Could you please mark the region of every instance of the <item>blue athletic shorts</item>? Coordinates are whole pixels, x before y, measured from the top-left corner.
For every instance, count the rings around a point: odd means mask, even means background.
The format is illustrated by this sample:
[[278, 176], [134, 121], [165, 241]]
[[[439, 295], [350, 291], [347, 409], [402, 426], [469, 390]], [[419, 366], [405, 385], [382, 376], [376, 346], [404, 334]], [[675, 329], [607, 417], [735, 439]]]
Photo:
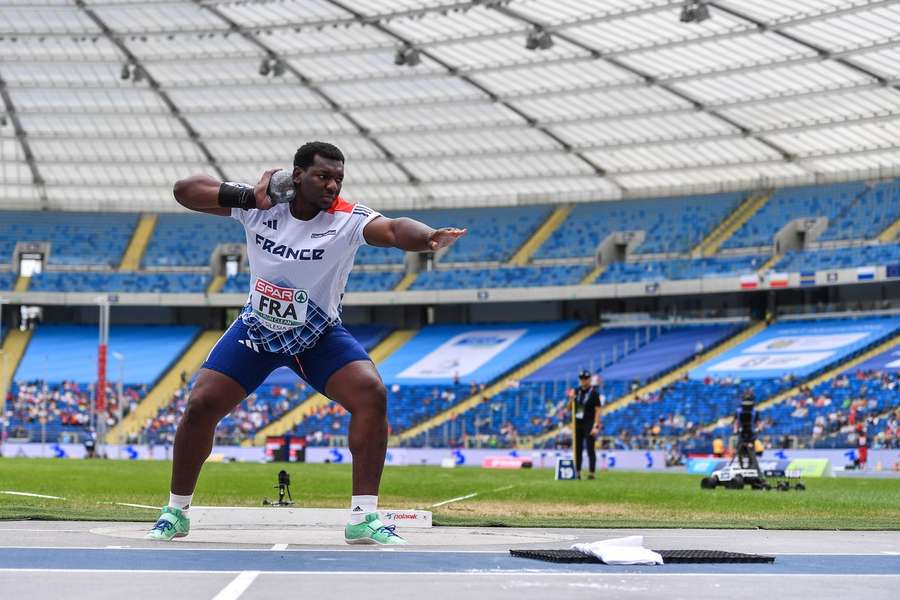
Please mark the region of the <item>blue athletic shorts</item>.
[[313, 347], [294, 355], [267, 352], [248, 338], [246, 326], [239, 316], [212, 349], [202, 367], [220, 372], [236, 380], [248, 394], [254, 391], [272, 371], [281, 366], [289, 367], [320, 393], [324, 394], [327, 381], [333, 373], [350, 362], [361, 360], [371, 360], [367, 353], [355, 338], [339, 323], [330, 328]]

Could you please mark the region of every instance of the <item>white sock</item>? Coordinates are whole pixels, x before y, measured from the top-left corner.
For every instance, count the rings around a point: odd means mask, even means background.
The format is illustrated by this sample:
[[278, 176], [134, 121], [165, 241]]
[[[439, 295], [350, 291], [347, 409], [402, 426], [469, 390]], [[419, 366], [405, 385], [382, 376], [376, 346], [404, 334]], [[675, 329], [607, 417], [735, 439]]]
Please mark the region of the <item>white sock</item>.
[[370, 495], [351, 496], [351, 504], [350, 523], [356, 525], [364, 522], [366, 515], [377, 510], [377, 506], [378, 496]]
[[170, 496], [168, 506], [171, 507], [180, 509], [187, 518], [193, 495], [177, 495], [170, 492]]

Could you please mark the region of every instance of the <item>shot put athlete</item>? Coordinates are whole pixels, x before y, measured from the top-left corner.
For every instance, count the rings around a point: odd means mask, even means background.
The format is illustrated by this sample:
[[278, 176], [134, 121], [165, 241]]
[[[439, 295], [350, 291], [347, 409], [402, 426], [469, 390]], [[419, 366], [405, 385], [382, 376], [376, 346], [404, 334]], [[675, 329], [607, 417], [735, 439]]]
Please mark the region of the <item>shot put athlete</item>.
[[367, 207], [340, 198], [345, 158], [337, 146], [313, 141], [296, 150], [292, 175], [296, 196], [288, 203], [274, 203], [268, 192], [273, 170], [266, 171], [255, 187], [196, 175], [175, 183], [175, 200], [191, 210], [237, 219], [245, 228], [251, 275], [249, 300], [237, 318], [213, 348], [199, 372], [175, 437], [170, 499], [147, 538], [165, 540], [189, 534], [189, 508], [202, 465], [211, 452], [215, 426], [278, 366], [288, 366], [318, 391], [342, 405], [350, 413], [349, 446], [353, 456], [351, 512], [344, 539], [351, 544], [403, 544], [407, 542], [377, 518], [377, 499], [388, 437], [385, 386], [366, 352], [340, 323], [339, 306], [357, 249], [363, 244], [412, 251], [433, 251], [450, 245], [467, 231], [453, 228], [434, 229], [409, 218], [390, 219]]

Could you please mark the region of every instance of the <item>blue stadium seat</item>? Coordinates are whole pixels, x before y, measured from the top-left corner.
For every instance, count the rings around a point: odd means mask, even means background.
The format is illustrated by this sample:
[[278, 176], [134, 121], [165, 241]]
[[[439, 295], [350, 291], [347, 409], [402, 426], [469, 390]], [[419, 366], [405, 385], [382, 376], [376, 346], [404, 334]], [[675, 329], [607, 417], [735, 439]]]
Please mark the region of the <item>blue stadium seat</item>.
[[17, 279], [17, 274], [13, 272], [0, 272], [0, 290], [12, 290], [15, 286]]
[[[84, 383], [95, 381], [97, 373], [97, 357], [98, 333], [97, 326], [44, 324], [36, 329], [15, 375], [16, 380], [44, 380], [52, 383], [66, 380]], [[114, 325], [110, 327], [108, 358], [111, 379], [117, 365], [112, 353], [119, 353], [124, 356], [124, 381], [129, 384], [152, 384], [188, 346], [200, 330], [195, 326], [136, 326]]]
[[422, 211], [405, 214], [435, 228], [446, 227], [455, 227], [468, 229], [468, 233], [453, 244], [442, 258], [442, 262], [507, 261], [522, 246], [549, 215], [553, 211], [551, 206], [521, 206], [471, 209], [453, 209]]
[[745, 195], [734, 193], [669, 199], [632, 200], [584, 204], [577, 206], [534, 255], [535, 259], [581, 257], [593, 257], [597, 247], [608, 234], [617, 231], [646, 230], [646, 239], [635, 251], [639, 254], [670, 252], [685, 252], [698, 243], [741, 202]]
[[204, 293], [209, 285], [209, 275], [201, 273], [130, 272], [126, 273], [110, 272], [44, 272], [33, 276], [29, 287], [31, 291], [67, 292], [126, 292], [137, 293], [144, 292], [167, 293]]
[[410, 288], [412, 290], [432, 290], [478, 288], [526, 287], [564, 285], [577, 285], [587, 274], [591, 268], [585, 265], [557, 265], [551, 266], [505, 267], [479, 269], [469, 268], [443, 269], [421, 272]]
[[787, 252], [778, 262], [774, 268], [781, 271], [796, 272], [850, 268], [864, 266], [871, 266], [900, 264], [900, 244], [891, 244], [845, 248], [839, 249], [813, 250], [798, 252]]
[[755, 272], [766, 260], [765, 255], [714, 257], [695, 259], [679, 259], [664, 261], [650, 261], [615, 263], [608, 265], [594, 283], [622, 283], [633, 282], [734, 277]]
[[16, 242], [50, 242], [50, 252], [47, 262], [51, 265], [101, 265], [118, 266], [138, 221], [138, 215], [133, 213], [32, 212], [0, 211], [0, 263], [10, 263]]
[[366, 271], [352, 270], [348, 278], [346, 290], [348, 292], [385, 291], [389, 291], [396, 287], [405, 274], [401, 271]]
[[160, 214], [154, 233], [148, 244], [143, 260], [144, 266], [208, 266], [211, 255], [216, 246], [221, 243], [247, 243], [242, 225], [232, 218], [188, 213], [186, 214]]
[[773, 243], [775, 234], [790, 221], [800, 218], [827, 217], [830, 222], [838, 218], [865, 189], [865, 184], [860, 182], [815, 186], [779, 189], [775, 192], [764, 206], [736, 231], [723, 245], [724, 249], [760, 246], [769, 246]]
[[874, 239], [887, 227], [900, 217], [900, 181], [894, 180], [889, 182], [876, 184], [859, 197], [856, 203], [848, 207], [836, 218], [829, 222], [827, 229], [817, 240], [821, 241], [863, 239]]
[[405, 258], [405, 252], [395, 248], [388, 248], [364, 245], [358, 249], [354, 263], [366, 265], [400, 265], [404, 264]]
[[[352, 270], [349, 276], [346, 289], [347, 292], [384, 291], [391, 291], [400, 281], [405, 274], [401, 271], [368, 271]], [[250, 273], [244, 272], [227, 279], [221, 291], [223, 293], [248, 293], [250, 284]]]

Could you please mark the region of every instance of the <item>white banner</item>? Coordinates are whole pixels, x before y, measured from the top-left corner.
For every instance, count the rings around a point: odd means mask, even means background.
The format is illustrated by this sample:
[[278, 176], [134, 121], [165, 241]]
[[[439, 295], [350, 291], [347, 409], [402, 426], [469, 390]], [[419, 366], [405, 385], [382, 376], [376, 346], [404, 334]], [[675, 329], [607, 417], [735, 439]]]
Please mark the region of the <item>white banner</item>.
[[771, 338], [748, 347], [742, 350], [743, 354], [766, 352], [799, 352], [829, 350], [841, 348], [854, 343], [870, 335], [872, 332], [853, 332], [847, 333], [816, 335], [803, 335], [781, 336]]
[[397, 378], [422, 379], [462, 377], [469, 375], [508, 348], [526, 333], [527, 329], [509, 329], [507, 330], [475, 330], [454, 336], [398, 374]]
[[781, 354], [747, 354], [727, 359], [709, 368], [709, 372], [726, 371], [783, 370], [808, 366], [827, 359], [834, 355], [834, 352], [811, 352], [807, 353]]

